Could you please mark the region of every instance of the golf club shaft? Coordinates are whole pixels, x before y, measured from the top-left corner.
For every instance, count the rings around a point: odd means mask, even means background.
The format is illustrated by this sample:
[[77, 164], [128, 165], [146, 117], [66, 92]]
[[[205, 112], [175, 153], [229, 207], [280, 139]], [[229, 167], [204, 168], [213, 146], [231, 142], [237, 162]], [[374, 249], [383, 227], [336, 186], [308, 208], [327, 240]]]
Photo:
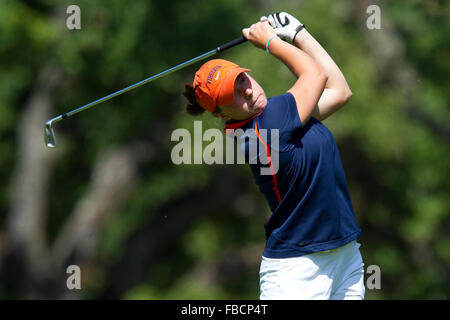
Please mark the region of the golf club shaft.
[[242, 37], [235, 39], [197, 57], [184, 62], [178, 65], [157, 74], [136, 83], [92, 102], [66, 113], [56, 117], [51, 120], [53, 122], [57, 122], [65, 118], [69, 117], [103, 102], [143, 85], [161, 77], [183, 68], [201, 60], [205, 59], [220, 52], [222, 52], [248, 40], [242, 36]]

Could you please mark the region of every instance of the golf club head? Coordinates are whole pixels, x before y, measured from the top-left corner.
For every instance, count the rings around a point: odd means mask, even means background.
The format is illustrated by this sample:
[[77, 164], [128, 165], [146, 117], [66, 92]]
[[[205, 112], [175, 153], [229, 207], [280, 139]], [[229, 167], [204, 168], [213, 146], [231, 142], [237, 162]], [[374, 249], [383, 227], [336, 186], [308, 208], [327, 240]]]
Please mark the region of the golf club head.
[[50, 148], [55, 148], [57, 143], [56, 144], [56, 140], [52, 126], [52, 121], [50, 120], [46, 122], [44, 132], [46, 146]]

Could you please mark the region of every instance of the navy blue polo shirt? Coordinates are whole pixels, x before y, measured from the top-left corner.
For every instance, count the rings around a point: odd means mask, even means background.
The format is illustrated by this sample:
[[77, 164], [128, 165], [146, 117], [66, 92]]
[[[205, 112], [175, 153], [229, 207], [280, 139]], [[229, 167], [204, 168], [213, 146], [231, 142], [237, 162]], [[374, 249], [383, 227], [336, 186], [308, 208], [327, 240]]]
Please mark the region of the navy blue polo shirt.
[[[272, 214], [265, 224], [267, 242], [263, 255], [270, 258], [282, 258], [299, 256], [340, 247], [358, 238], [361, 232], [354, 215], [344, 171], [336, 143], [330, 131], [318, 119], [312, 118], [303, 126], [300, 121], [295, 100], [291, 92], [268, 99], [268, 103], [264, 111], [250, 119], [237, 123], [227, 124], [226, 129], [242, 129], [240, 136], [233, 133], [238, 144], [245, 157], [245, 161], [250, 164], [255, 182], [268, 201]], [[255, 142], [259, 145], [255, 153]]]

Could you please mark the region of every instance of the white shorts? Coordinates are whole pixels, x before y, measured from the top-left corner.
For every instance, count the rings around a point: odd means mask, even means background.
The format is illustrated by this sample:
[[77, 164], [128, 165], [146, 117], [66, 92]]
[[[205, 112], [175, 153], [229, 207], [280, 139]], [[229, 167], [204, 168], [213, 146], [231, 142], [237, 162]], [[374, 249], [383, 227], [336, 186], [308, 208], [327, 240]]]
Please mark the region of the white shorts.
[[327, 299], [338, 300], [363, 300], [365, 292], [364, 281], [364, 266], [361, 255], [359, 250], [360, 244], [355, 240], [341, 247], [334, 249], [306, 255], [299, 257], [277, 259], [262, 257], [260, 272], [260, 299], [294, 300], [309, 300], [314, 299], [323, 300]]

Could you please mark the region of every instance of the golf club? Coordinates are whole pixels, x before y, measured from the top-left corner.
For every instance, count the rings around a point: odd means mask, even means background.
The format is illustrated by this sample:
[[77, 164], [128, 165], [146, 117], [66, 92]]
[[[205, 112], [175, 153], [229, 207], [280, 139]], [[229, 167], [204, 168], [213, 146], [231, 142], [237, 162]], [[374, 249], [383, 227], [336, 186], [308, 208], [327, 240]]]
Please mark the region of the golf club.
[[50, 148], [55, 148], [57, 144], [53, 128], [53, 124], [90, 108], [100, 103], [122, 94], [152, 81], [166, 75], [190, 65], [194, 63], [226, 50], [244, 42], [248, 40], [243, 35], [242, 37], [235, 39], [220, 46], [195, 58], [191, 59], [157, 74], [136, 83], [92, 102], [71, 111], [58, 116], [49, 120], [45, 124], [45, 128], [44, 132], [45, 140], [45, 144]]

